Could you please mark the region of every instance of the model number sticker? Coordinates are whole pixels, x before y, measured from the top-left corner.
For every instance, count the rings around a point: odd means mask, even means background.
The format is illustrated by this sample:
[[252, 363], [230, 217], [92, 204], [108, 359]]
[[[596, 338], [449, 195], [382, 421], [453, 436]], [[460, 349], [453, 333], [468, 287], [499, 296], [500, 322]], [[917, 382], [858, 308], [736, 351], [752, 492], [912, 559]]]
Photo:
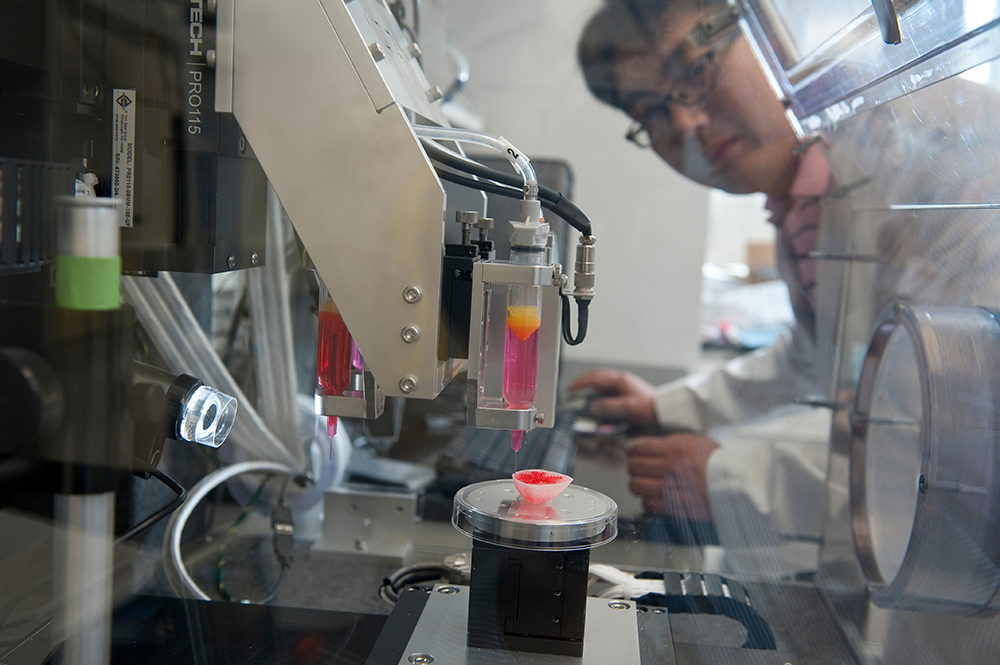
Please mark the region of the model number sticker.
[[134, 89], [114, 89], [113, 100], [113, 127], [112, 196], [121, 200], [123, 209], [123, 226], [133, 227], [133, 197], [135, 170], [135, 121], [136, 95]]

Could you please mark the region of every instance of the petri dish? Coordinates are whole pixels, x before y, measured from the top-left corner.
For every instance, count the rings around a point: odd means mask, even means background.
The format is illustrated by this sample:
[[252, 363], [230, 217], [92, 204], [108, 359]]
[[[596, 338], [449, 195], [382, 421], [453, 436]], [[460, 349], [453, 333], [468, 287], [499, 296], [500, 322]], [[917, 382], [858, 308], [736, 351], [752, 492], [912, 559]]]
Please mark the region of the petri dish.
[[602, 545], [614, 539], [617, 534], [617, 504], [610, 498], [596, 491], [573, 484], [550, 501], [542, 504], [530, 504], [519, 495], [511, 479], [502, 479], [472, 484], [461, 489], [454, 497], [452, 523], [457, 529], [474, 539], [496, 545], [519, 549], [564, 551], [588, 549]]

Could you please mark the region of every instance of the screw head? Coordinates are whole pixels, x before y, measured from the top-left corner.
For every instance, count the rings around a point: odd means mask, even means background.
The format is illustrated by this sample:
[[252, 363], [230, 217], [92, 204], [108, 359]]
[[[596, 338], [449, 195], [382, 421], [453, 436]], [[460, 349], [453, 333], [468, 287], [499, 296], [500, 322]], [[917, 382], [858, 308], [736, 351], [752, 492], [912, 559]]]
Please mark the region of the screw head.
[[419, 382], [415, 376], [411, 375], [406, 375], [399, 382], [399, 390], [405, 394], [409, 394], [416, 390]]
[[244, 153], [246, 149], [246, 141], [245, 136], [241, 135], [239, 139], [239, 149], [241, 153]]
[[414, 304], [420, 301], [422, 297], [422, 293], [419, 287], [415, 286], [408, 286], [403, 291], [402, 296], [405, 302], [409, 304]]
[[258, 264], [259, 258], [258, 254], [255, 252], [251, 254], [251, 264], [252, 266], [256, 266]]
[[609, 602], [608, 605], [610, 608], [618, 610], [626, 610], [631, 609], [631, 605], [628, 603], [620, 601], [616, 601], [612, 602]]
[[355, 550], [362, 552], [368, 550], [368, 544], [366, 540], [358, 537], [355, 541], [354, 546]]
[[434, 657], [430, 654], [418, 653], [412, 653], [407, 659], [411, 664], [416, 665], [422, 665], [431, 663], [434, 661]]
[[407, 326], [402, 329], [401, 333], [401, 337], [404, 342], [408, 344], [411, 344], [419, 340], [421, 336], [419, 329], [415, 326]]
[[534, 421], [538, 424], [540, 425], [544, 424], [544, 414], [538, 413], [536, 413], [534, 417]]
[[230, 255], [227, 260], [227, 264], [230, 269], [234, 268], [236, 264], [236, 260], [234, 255]]
[[375, 62], [379, 62], [385, 58], [385, 54], [381, 46], [378, 42], [374, 42], [369, 45], [369, 50]]
[[210, 49], [205, 52], [206, 61], [206, 65], [210, 68], [215, 68], [217, 61], [217, 53], [215, 49]]
[[918, 490], [920, 494], [925, 494], [928, 488], [928, 482], [924, 474], [920, 474], [918, 481]]
[[442, 586], [437, 588], [437, 592], [444, 595], [453, 595], [459, 593], [459, 588], [452, 586]]
[[422, 54], [422, 50], [416, 42], [412, 42], [408, 47], [408, 51], [413, 58], [419, 58]]

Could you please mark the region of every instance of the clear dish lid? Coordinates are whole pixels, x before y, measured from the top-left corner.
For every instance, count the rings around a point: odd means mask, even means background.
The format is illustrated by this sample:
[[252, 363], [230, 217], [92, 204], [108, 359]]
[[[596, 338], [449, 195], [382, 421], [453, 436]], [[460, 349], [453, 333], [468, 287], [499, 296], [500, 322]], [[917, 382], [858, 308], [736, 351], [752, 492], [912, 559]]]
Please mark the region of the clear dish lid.
[[610, 542], [617, 534], [617, 504], [610, 498], [596, 491], [577, 485], [571, 485], [563, 492], [544, 504], [533, 504], [526, 501], [519, 495], [511, 479], [501, 479], [472, 484], [461, 489], [454, 497], [452, 523], [458, 530], [475, 539], [497, 545], [520, 549], [561, 551], [587, 549]]

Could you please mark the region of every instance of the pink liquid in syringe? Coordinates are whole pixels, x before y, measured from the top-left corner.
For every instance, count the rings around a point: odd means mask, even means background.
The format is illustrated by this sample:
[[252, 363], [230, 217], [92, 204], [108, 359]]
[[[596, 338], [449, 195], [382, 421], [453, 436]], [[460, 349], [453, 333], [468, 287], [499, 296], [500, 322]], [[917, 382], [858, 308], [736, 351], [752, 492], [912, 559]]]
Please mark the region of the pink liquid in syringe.
[[[507, 326], [505, 342], [503, 396], [511, 408], [522, 409], [530, 407], [536, 396], [536, 387], [539, 350], [539, 331], [540, 319], [537, 307], [527, 306], [513, 306], [508, 308]], [[516, 429], [512, 434], [511, 448], [516, 452], [520, 449], [525, 432]]]

